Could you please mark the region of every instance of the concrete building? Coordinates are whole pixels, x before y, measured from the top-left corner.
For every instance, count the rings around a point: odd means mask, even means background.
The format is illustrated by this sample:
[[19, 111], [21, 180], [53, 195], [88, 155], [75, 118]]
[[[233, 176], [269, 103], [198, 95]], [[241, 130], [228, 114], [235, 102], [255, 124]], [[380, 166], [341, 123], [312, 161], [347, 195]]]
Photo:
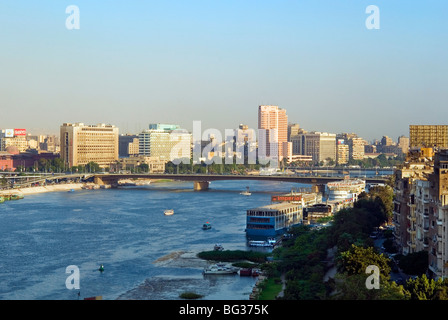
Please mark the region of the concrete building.
[[401, 136], [398, 139], [398, 147], [401, 151], [402, 152], [400, 153], [407, 154], [409, 150], [410, 141], [409, 137]]
[[424, 250], [428, 252], [428, 267], [433, 278], [446, 278], [448, 270], [448, 249], [447, 245], [448, 231], [448, 149], [439, 149], [435, 151], [433, 157], [429, 148], [423, 148], [419, 150], [411, 150], [408, 160], [403, 167], [396, 171], [394, 210], [395, 240], [401, 252], [405, 254]]
[[28, 143], [26, 133], [25, 129], [3, 129], [0, 133], [0, 151], [5, 151], [10, 147], [17, 147], [20, 153], [21, 152], [25, 152], [28, 148]]
[[119, 157], [125, 157], [134, 156], [139, 154], [139, 144], [138, 135], [133, 135], [128, 134], [124, 135], [120, 135], [119, 138]]
[[288, 123], [288, 134], [287, 141], [291, 142], [291, 137], [297, 136], [300, 132], [301, 134], [303, 130], [300, 128], [299, 124], [294, 124], [290, 123], [289, 125]]
[[135, 171], [140, 165], [144, 164], [148, 165], [148, 173], [165, 173], [165, 161], [160, 160], [158, 157], [154, 157], [142, 156], [136, 155], [138, 156], [132, 156], [124, 158], [120, 158], [118, 162], [118, 166], [117, 170], [130, 170]]
[[355, 160], [360, 160], [364, 159], [366, 142], [364, 139], [356, 137], [357, 138], [353, 138], [349, 139], [348, 143], [349, 147], [349, 158]]
[[[419, 214], [425, 211], [422, 205], [416, 202], [417, 189], [421, 190], [422, 186], [427, 185], [427, 176], [433, 172], [433, 154], [432, 149], [424, 149], [422, 150], [415, 150], [409, 153], [403, 166], [395, 170], [394, 203], [393, 216], [393, 220], [395, 227], [394, 235], [397, 246], [403, 254], [416, 252], [418, 248], [423, 247], [423, 241], [427, 244], [427, 237], [424, 236], [423, 228], [426, 228], [427, 222]], [[417, 244], [417, 239], [421, 240], [421, 243]], [[417, 238], [417, 228], [419, 233]]]
[[430, 147], [448, 148], [448, 125], [410, 125], [410, 147]]
[[[260, 105], [258, 111], [258, 128], [260, 133], [264, 131], [264, 134], [260, 134], [259, 138], [258, 151], [259, 156], [275, 157], [280, 161], [287, 156], [288, 149], [285, 143], [288, 142], [288, 117], [285, 109], [282, 109], [277, 106], [267, 105]], [[284, 147], [287, 148], [284, 153]]]
[[327, 161], [328, 158], [336, 162], [336, 134], [327, 133], [319, 132], [310, 132], [308, 133], [304, 133], [297, 135], [298, 139], [293, 139], [297, 141], [295, 147], [293, 141], [293, 151], [298, 152], [303, 155], [307, 155], [312, 157], [314, 163], [316, 164]]
[[180, 129], [178, 125], [156, 124], [150, 124], [149, 130], [145, 130], [138, 135], [139, 143], [139, 154], [145, 156], [157, 157], [161, 160], [167, 162], [182, 158], [191, 158], [191, 152], [192, 134], [183, 129]]
[[348, 163], [349, 159], [349, 146], [343, 138], [337, 138], [336, 143], [336, 161], [337, 165], [343, 165]]
[[108, 167], [113, 163], [118, 160], [118, 128], [112, 125], [101, 124], [95, 125], [86, 125], [83, 123], [64, 123], [60, 128], [61, 158], [68, 167], [88, 164], [90, 162], [95, 162], [101, 167]]

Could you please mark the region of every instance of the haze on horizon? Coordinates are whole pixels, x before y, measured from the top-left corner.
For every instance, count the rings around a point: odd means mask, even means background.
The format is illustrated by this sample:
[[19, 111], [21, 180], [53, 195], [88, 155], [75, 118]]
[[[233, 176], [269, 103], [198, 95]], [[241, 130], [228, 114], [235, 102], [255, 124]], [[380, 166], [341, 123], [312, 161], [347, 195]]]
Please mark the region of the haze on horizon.
[[[194, 120], [202, 120], [202, 129], [215, 128], [221, 130], [235, 128], [241, 123], [257, 128], [258, 105], [277, 105], [286, 110], [290, 121], [309, 131], [353, 132], [368, 140], [379, 139], [384, 135], [397, 139], [401, 135], [409, 136], [409, 124], [447, 124], [448, 79], [447, 44], [448, 25], [445, 21], [448, 3], [442, 0], [426, 2], [372, 0], [366, 1], [327, 0], [305, 1], [197, 1], [92, 1], [82, 0], [60, 1], [0, 1], [0, 71], [0, 128], [24, 128], [33, 133], [58, 133], [63, 122], [110, 123], [120, 128], [120, 133], [137, 133], [152, 123], [175, 123], [191, 131]], [[365, 25], [366, 7], [373, 4], [380, 9], [380, 30], [368, 30]], [[80, 8], [80, 30], [69, 30], [64, 26], [68, 15], [65, 11], [70, 4]]]

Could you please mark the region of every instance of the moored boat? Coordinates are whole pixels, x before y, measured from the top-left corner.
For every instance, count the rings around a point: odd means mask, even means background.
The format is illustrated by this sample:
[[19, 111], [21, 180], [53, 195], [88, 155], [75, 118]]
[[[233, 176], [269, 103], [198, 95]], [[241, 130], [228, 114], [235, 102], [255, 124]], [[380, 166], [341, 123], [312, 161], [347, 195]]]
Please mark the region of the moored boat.
[[204, 268], [203, 273], [205, 275], [221, 275], [234, 274], [238, 273], [238, 268], [233, 267], [224, 265], [222, 264], [214, 264]]
[[24, 198], [24, 195], [22, 194], [16, 193], [14, 194], [10, 194], [9, 196], [9, 200], [19, 200]]
[[248, 241], [248, 245], [252, 247], [274, 247], [276, 243], [276, 239], [274, 238], [269, 238], [266, 240], [250, 240]]

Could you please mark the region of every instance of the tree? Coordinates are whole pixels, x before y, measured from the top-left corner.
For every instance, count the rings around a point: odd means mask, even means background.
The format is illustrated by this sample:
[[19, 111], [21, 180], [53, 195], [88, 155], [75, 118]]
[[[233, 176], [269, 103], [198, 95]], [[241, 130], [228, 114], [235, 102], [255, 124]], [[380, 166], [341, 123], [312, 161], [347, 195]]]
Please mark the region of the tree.
[[379, 289], [367, 289], [366, 282], [368, 275], [366, 274], [358, 274], [350, 276], [346, 274], [336, 274], [335, 290], [336, 294], [332, 295], [332, 299], [337, 300], [402, 300], [409, 299], [409, 293], [401, 285], [397, 285], [394, 281], [388, 281], [382, 278], [381, 280]]
[[435, 300], [436, 298], [445, 297], [446, 291], [446, 283], [440, 277], [437, 281], [433, 279], [428, 279], [424, 273], [422, 276], [415, 279], [410, 279], [406, 282], [405, 289], [410, 293], [410, 299], [415, 300]]
[[378, 254], [373, 247], [369, 247], [365, 248], [360, 246], [352, 245], [350, 249], [346, 251], [341, 253], [341, 256], [338, 262], [338, 268], [341, 272], [345, 273], [350, 276], [350, 275], [365, 274], [367, 266], [373, 265], [378, 267], [380, 271], [380, 275], [386, 279], [389, 279], [389, 274], [391, 270], [389, 264], [390, 260], [382, 254]]

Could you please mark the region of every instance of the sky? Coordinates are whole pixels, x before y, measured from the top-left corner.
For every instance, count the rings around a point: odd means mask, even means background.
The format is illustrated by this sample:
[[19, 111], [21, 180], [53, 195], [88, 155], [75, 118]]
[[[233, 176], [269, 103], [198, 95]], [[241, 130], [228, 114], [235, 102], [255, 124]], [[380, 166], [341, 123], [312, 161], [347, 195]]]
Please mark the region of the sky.
[[[387, 135], [395, 140], [401, 135], [409, 136], [409, 124], [448, 124], [448, 22], [447, 17], [448, 1], [356, 0], [181, 0], [148, 1], [62, 0], [0, 0], [0, 129], [23, 128], [34, 134], [58, 134], [60, 125], [65, 122], [104, 123], [118, 126], [121, 133], [138, 133], [152, 123], [173, 123], [192, 131], [194, 121], [201, 121], [203, 130], [210, 128], [221, 130], [237, 128], [241, 122], [256, 129], [258, 105], [276, 105], [287, 110], [289, 122], [298, 124], [306, 130], [336, 133], [353, 132], [370, 141]], [[365, 22], [372, 14], [365, 11], [370, 4], [379, 8], [379, 29], [368, 29]], [[79, 29], [67, 29], [66, 20], [74, 17], [65, 10], [70, 4], [79, 7]]]

